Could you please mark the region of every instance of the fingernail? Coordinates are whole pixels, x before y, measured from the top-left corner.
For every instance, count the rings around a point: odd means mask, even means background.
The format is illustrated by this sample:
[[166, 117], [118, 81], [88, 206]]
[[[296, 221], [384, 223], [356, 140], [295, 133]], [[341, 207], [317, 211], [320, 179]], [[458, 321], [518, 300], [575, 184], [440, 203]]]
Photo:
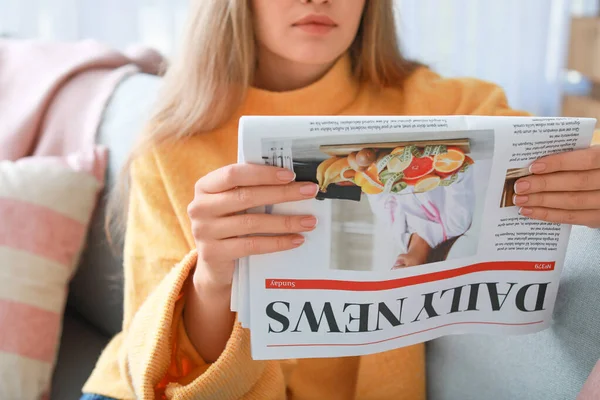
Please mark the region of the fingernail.
[[300, 193], [303, 195], [307, 196], [311, 196], [311, 197], [316, 195], [318, 188], [317, 184], [309, 183], [311, 184], [307, 184], [300, 187]]
[[313, 217], [308, 217], [301, 219], [300, 224], [302, 227], [307, 228], [313, 228], [316, 226], [317, 222], [317, 218]]
[[533, 210], [529, 208], [525, 208], [521, 207], [519, 211], [519, 214], [526, 216], [531, 215], [533, 212]]
[[276, 177], [277, 175], [277, 179], [283, 182], [290, 182], [294, 180], [296, 176], [296, 174], [294, 172], [287, 170], [285, 171], [283, 171], [277, 172]]
[[546, 169], [546, 164], [544, 163], [536, 162], [529, 167], [529, 171], [534, 174], [544, 172]]
[[292, 240], [292, 244], [296, 246], [300, 246], [301, 245], [305, 242], [305, 238], [303, 237], [298, 237], [293, 239]]
[[515, 184], [514, 189], [516, 193], [522, 193], [528, 190], [531, 186], [529, 182], [527, 181], [520, 181]]
[[528, 196], [521, 196], [515, 195], [513, 198], [513, 203], [516, 205], [522, 205], [528, 202]]

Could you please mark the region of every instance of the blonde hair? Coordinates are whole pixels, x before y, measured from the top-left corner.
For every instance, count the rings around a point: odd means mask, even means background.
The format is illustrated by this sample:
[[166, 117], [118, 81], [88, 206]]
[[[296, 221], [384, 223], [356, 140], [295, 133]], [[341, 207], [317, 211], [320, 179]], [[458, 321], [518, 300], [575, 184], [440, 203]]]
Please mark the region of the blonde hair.
[[[153, 116], [149, 121], [139, 143], [122, 170], [120, 190], [114, 190], [109, 203], [106, 225], [108, 234], [118, 208], [123, 208], [128, 177], [128, 171], [134, 158], [138, 155], [161, 143], [179, 140], [213, 130], [228, 120], [240, 105], [253, 82], [256, 63], [256, 49], [250, 0], [193, 0], [191, 7], [191, 13], [184, 36], [183, 46], [167, 70], [163, 82], [163, 88]], [[370, 82], [376, 86], [383, 87], [400, 84], [419, 64], [405, 60], [400, 51], [394, 18], [393, 0], [367, 0], [359, 29], [349, 51], [354, 73], [358, 80]]]

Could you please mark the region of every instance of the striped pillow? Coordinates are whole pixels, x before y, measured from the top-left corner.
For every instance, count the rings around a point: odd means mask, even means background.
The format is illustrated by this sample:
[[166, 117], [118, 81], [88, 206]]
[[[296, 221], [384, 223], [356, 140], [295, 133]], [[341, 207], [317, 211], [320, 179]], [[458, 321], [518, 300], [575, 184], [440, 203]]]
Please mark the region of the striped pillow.
[[0, 399], [40, 399], [46, 397], [49, 389], [62, 328], [62, 316], [67, 296], [68, 284], [75, 271], [86, 236], [88, 225], [95, 206], [98, 194], [102, 186], [106, 152], [99, 148], [88, 154], [75, 155], [65, 158], [38, 157], [26, 158], [15, 162], [0, 161]]

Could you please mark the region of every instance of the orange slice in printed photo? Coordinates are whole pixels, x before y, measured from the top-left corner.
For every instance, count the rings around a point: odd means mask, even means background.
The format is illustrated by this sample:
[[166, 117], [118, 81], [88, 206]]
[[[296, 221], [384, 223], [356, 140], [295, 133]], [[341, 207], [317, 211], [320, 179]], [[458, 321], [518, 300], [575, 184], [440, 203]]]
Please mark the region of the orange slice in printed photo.
[[[411, 163], [413, 158], [412, 154], [410, 154], [405, 161], [401, 161], [399, 157], [395, 157], [390, 160], [387, 165], [387, 169], [391, 172], [396, 173], [402, 172], [409, 167]], [[397, 147], [389, 154], [400, 154], [404, 152], [404, 147]]]
[[430, 191], [438, 187], [441, 181], [440, 177], [434, 174], [430, 174], [418, 179], [414, 186], [414, 193], [422, 193]]
[[424, 177], [434, 172], [434, 161], [433, 157], [429, 156], [424, 157], [416, 158], [414, 156], [409, 166], [403, 171], [404, 175], [403, 181], [410, 185], [415, 185], [419, 179]]
[[462, 167], [465, 160], [465, 154], [459, 148], [449, 147], [446, 153], [438, 154], [434, 156], [434, 167], [437, 172], [444, 175], [451, 174], [455, 172]]

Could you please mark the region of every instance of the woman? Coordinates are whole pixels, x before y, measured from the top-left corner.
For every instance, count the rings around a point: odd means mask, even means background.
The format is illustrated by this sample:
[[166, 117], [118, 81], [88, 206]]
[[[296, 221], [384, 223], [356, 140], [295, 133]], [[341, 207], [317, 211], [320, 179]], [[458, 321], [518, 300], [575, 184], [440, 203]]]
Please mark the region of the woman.
[[[464, 172], [456, 173], [456, 179], [450, 186], [437, 188], [423, 193], [414, 192], [413, 187], [409, 187], [399, 194], [391, 193], [382, 193], [368, 196], [369, 203], [377, 222], [378, 247], [376, 251], [382, 262], [381, 269], [395, 269], [416, 266], [428, 263], [435, 255], [433, 250], [449, 247], [471, 227], [475, 202], [474, 170], [476, 166], [472, 165]], [[475, 254], [460, 254], [464, 257]], [[447, 259], [444, 255], [440, 260]]]
[[[317, 221], [310, 216], [238, 215], [239, 211], [255, 206], [313, 198], [317, 192], [317, 185], [294, 181], [294, 175], [286, 170], [258, 165], [236, 165], [237, 123], [240, 115], [359, 114], [433, 115], [454, 114], [523, 115], [508, 107], [502, 89], [474, 80], [444, 80], [425, 68], [405, 60], [398, 51], [393, 20], [392, 0], [195, 0], [183, 51], [168, 71], [158, 111], [148, 126], [145, 143], [135, 152], [130, 168], [129, 208], [125, 244], [125, 305], [123, 330], [106, 348], [83, 392], [118, 399], [256, 399], [311, 398], [334, 399], [370, 398], [425, 399], [424, 346], [418, 345], [371, 356], [278, 362], [253, 361], [250, 356], [249, 333], [238, 325], [229, 307], [234, 260], [248, 255], [288, 250], [303, 244], [302, 232], [313, 230]], [[517, 203], [524, 206], [523, 214], [550, 220], [599, 225], [600, 192], [590, 190], [598, 181], [598, 152], [587, 150], [553, 157], [532, 165], [533, 172], [547, 174], [528, 178], [518, 184]], [[582, 182], [588, 182], [587, 192], [574, 192]], [[260, 233], [280, 234], [276, 236], [251, 236]], [[582, 171], [554, 173], [559, 169]]]

